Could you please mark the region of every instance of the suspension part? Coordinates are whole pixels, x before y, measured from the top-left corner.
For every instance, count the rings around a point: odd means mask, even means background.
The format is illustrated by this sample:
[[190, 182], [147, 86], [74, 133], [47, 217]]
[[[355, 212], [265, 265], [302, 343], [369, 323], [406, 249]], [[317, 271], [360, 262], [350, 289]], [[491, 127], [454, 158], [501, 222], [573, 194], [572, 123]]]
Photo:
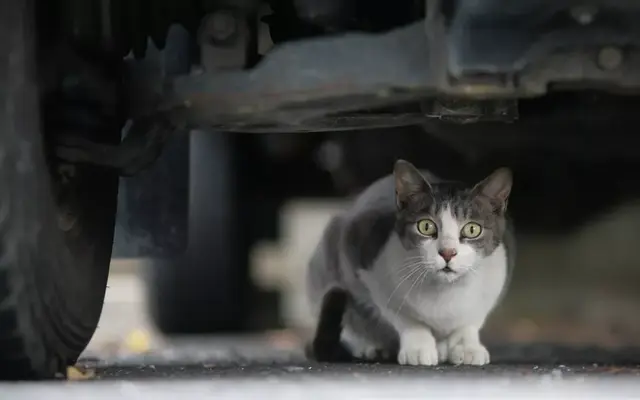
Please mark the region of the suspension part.
[[206, 15], [222, 9], [232, 9], [242, 13], [249, 13], [256, 8], [256, 0], [105, 0], [98, 1], [76, 0], [59, 0], [59, 13], [66, 37], [72, 38], [74, 43], [81, 43], [88, 47], [97, 47], [125, 58], [130, 52], [137, 58], [144, 58], [150, 38], [159, 50], [164, 48], [168, 31], [172, 24], [183, 25], [195, 38], [201, 23], [201, 19]]

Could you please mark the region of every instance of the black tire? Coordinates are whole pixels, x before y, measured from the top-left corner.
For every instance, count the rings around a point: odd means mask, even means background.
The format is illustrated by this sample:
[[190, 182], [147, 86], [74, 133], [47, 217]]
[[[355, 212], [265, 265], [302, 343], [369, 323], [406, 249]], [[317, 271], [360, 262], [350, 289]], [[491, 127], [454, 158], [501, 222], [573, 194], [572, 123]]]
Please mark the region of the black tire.
[[[147, 277], [150, 312], [157, 327], [166, 334], [212, 333], [243, 330], [247, 319], [246, 302], [248, 287], [248, 257], [246, 232], [241, 232], [241, 208], [239, 201], [237, 146], [235, 136], [216, 132], [194, 131], [187, 136], [174, 139], [149, 174], [138, 176], [127, 187], [134, 199], [147, 198], [160, 189], [156, 202], [164, 202], [155, 208], [164, 215], [156, 217], [167, 221], [169, 228], [147, 223], [142, 230], [148, 230], [158, 242], [151, 246], [154, 260]], [[150, 62], [162, 64], [166, 75], [180, 75], [188, 72], [197, 49], [192, 47], [192, 38], [184, 28], [173, 26], [167, 36], [166, 45], [157, 59], [148, 58]], [[133, 218], [150, 214], [135, 207]], [[172, 230], [180, 231], [185, 226], [186, 238]], [[141, 187], [147, 187], [144, 193], [140, 193]], [[172, 190], [179, 193], [166, 193]]]
[[[67, 365], [73, 364], [91, 339], [100, 317], [107, 282], [116, 207], [117, 177], [113, 172], [86, 166], [64, 166], [48, 163], [41, 129], [34, 44], [34, 28], [32, 2], [25, 0], [6, 2], [0, 17], [0, 39], [3, 45], [0, 60], [0, 177], [0, 301], [0, 379], [30, 379], [53, 378], [59, 373], [65, 374]], [[119, 131], [108, 137], [108, 141], [119, 141]], [[64, 211], [60, 212], [56, 199], [64, 203]], [[63, 186], [53, 177], [62, 177]]]
[[189, 159], [189, 195], [188, 244], [186, 254], [181, 259], [158, 261], [151, 270], [150, 303], [153, 317], [160, 330], [167, 334], [198, 334], [240, 331], [246, 329], [247, 317], [246, 304], [249, 287], [248, 270], [247, 227], [242, 220], [242, 211], [238, 196], [238, 171], [232, 135], [215, 132], [194, 131], [190, 134]]

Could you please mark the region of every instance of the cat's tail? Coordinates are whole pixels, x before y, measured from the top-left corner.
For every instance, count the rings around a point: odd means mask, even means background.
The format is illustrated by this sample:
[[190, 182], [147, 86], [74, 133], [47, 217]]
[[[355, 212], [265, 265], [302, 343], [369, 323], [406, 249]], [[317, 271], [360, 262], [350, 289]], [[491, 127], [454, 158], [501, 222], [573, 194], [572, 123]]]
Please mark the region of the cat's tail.
[[313, 340], [305, 347], [306, 358], [321, 362], [348, 362], [354, 359], [341, 341], [342, 323], [346, 308], [350, 300], [350, 296], [348, 292], [343, 289], [338, 287], [334, 287], [327, 291], [323, 297], [320, 310], [316, 331]]

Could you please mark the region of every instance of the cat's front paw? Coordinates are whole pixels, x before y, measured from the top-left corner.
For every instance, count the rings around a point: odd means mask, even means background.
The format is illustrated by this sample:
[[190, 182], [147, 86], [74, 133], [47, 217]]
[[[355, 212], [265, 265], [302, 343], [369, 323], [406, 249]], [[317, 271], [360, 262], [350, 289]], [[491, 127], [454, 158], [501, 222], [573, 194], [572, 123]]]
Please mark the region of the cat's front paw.
[[356, 347], [351, 350], [352, 354], [355, 358], [363, 360], [372, 361], [381, 358], [388, 357], [388, 352], [381, 350], [374, 346], [370, 345], [364, 345], [362, 346]]
[[402, 333], [401, 338], [400, 349], [398, 355], [398, 363], [402, 365], [412, 365], [433, 366], [438, 364], [438, 349], [435, 341], [430, 331], [422, 329], [416, 329]]
[[357, 359], [369, 361], [373, 361], [382, 358], [388, 358], [390, 353], [381, 346], [377, 345], [365, 337], [355, 334], [349, 329], [345, 329], [342, 333], [342, 340], [343, 342], [349, 350], [352, 356]]
[[480, 366], [489, 364], [490, 360], [490, 356], [488, 350], [481, 344], [468, 345], [458, 344], [449, 349], [449, 362], [455, 365], [461, 365], [459, 364]]
[[427, 366], [434, 366], [438, 364], [438, 352], [435, 346], [420, 345], [415, 347], [408, 347], [401, 348], [398, 354], [398, 363], [402, 365]]

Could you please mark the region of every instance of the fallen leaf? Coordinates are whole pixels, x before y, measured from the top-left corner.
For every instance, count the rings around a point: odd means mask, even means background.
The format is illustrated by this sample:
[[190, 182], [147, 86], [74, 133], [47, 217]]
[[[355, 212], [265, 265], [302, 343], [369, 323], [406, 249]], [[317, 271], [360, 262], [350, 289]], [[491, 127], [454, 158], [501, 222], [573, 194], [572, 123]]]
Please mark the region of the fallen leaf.
[[148, 332], [141, 330], [137, 329], [130, 333], [127, 337], [125, 341], [126, 346], [128, 350], [134, 353], [144, 353], [150, 350], [150, 336]]
[[95, 371], [91, 369], [84, 369], [84, 370], [74, 366], [68, 366], [67, 369], [67, 380], [87, 380], [91, 379], [95, 377]]

